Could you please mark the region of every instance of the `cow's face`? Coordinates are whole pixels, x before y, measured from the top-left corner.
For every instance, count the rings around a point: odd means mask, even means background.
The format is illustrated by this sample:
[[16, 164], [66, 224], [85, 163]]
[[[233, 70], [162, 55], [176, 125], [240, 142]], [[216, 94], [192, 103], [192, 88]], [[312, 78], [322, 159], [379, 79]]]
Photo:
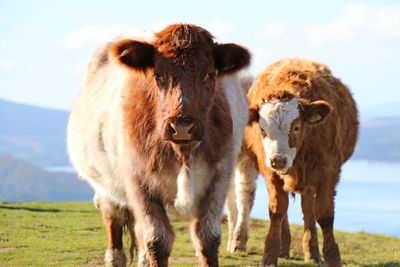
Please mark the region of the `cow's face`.
[[265, 151], [266, 165], [273, 170], [280, 174], [286, 174], [291, 167], [296, 156], [297, 151], [300, 149], [305, 132], [305, 128], [316, 126], [325, 119], [330, 112], [331, 108], [327, 102], [320, 100], [309, 103], [296, 97], [282, 100], [274, 99], [267, 101], [263, 101], [258, 112], [259, 118], [259, 125], [261, 133], [263, 146]]
[[186, 144], [202, 140], [207, 117], [213, 101], [217, 79], [222, 75], [235, 72], [247, 66], [250, 61], [250, 54], [246, 49], [234, 44], [214, 44], [211, 34], [199, 27], [192, 25], [178, 25], [170, 26], [156, 34], [156, 38], [153, 44], [129, 40], [124, 40], [114, 45], [112, 49], [114, 55], [124, 64], [136, 70], [146, 72], [151, 75], [156, 89], [154, 93], [158, 102], [158, 112], [161, 116], [160, 128], [161, 134], [165, 140], [169, 140], [177, 144]]

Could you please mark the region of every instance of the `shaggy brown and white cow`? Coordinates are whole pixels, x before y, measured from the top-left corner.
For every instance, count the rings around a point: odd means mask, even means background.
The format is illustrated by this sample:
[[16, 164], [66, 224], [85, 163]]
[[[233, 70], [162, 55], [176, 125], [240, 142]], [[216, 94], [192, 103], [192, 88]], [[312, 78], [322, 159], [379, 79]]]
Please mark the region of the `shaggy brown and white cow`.
[[[242, 216], [248, 218], [254, 196], [251, 195], [255, 174], [258, 169], [264, 177], [268, 187], [269, 199], [270, 228], [265, 243], [263, 265], [276, 265], [278, 256], [288, 257], [291, 239], [287, 215], [288, 201], [288, 192], [301, 194], [301, 204], [304, 217], [304, 227], [303, 248], [305, 259], [310, 259], [316, 262], [320, 260], [316, 229], [316, 220], [323, 230], [323, 253], [327, 266], [341, 266], [339, 249], [333, 235], [335, 189], [338, 182], [342, 164], [353, 154], [358, 134], [358, 114], [355, 103], [347, 87], [334, 77], [326, 66], [315, 62], [298, 59], [284, 59], [271, 65], [256, 78], [249, 91], [248, 98], [250, 109], [250, 121], [245, 130], [243, 149], [246, 153], [241, 154], [241, 159], [248, 162], [242, 173], [242, 183], [248, 188], [235, 190], [242, 193], [242, 197], [247, 203], [239, 203], [238, 207], [247, 205], [246, 213]], [[247, 226], [242, 227], [238, 224], [238, 233], [232, 237], [230, 251], [245, 249]], [[249, 156], [254, 161], [248, 160]]]
[[229, 186], [229, 178], [241, 146], [244, 128], [248, 119], [247, 101], [236, 72], [249, 65], [250, 57], [248, 50], [235, 44], [219, 44], [214, 42], [211, 34], [199, 26], [184, 24], [169, 25], [150, 39], [120, 39], [108, 44], [99, 50], [90, 64], [85, 85], [71, 112], [68, 128], [68, 147], [71, 160], [81, 176], [91, 184], [96, 193], [96, 202], [102, 212], [107, 229], [109, 243], [105, 258], [107, 266], [124, 266], [126, 262], [122, 241], [122, 229], [134, 216], [135, 222], [134, 228], [139, 252], [139, 266], [167, 266], [174, 238], [174, 234], [165, 209], [174, 209], [191, 217], [191, 230], [192, 238], [202, 266], [217, 266], [220, 240], [220, 219]]

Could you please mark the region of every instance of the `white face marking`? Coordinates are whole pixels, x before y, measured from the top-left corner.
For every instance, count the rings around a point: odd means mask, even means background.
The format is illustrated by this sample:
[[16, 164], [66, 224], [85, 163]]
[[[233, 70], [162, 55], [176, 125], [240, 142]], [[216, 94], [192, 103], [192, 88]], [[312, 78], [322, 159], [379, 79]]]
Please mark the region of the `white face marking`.
[[[261, 105], [259, 112], [259, 124], [266, 134], [262, 141], [265, 153], [266, 153], [266, 165], [270, 168], [281, 174], [285, 174], [291, 166], [296, 155], [296, 147], [290, 148], [289, 145], [289, 135], [292, 122], [300, 116], [298, 97], [294, 97], [288, 101], [285, 101], [274, 99]], [[274, 168], [271, 163], [271, 159], [276, 158], [277, 157], [285, 157], [287, 160], [286, 166], [280, 169]]]

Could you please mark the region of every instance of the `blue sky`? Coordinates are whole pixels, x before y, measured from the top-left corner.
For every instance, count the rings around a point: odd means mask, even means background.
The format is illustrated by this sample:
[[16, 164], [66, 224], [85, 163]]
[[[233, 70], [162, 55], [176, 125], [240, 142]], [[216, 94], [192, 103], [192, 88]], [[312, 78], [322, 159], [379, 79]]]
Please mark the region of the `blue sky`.
[[393, 107], [393, 103], [400, 103], [400, 88], [398, 80], [400, 76], [400, 1], [319, 1], [315, 0], [257, 1], [217, 1], [213, 0], [193, 1], [81, 1], [74, 0], [58, 1], [0, 0], [0, 98], [42, 106], [69, 109], [82, 86], [86, 66], [97, 45], [123, 32], [141, 29], [155, 32], [170, 23], [192, 23], [197, 24], [209, 30], [219, 42], [236, 42], [249, 48], [253, 55], [253, 64], [250, 71], [254, 76], [275, 60], [285, 57], [302, 57], [317, 60], [329, 65], [334, 74], [350, 87], [360, 107], [389, 106], [400, 111], [400, 107]]

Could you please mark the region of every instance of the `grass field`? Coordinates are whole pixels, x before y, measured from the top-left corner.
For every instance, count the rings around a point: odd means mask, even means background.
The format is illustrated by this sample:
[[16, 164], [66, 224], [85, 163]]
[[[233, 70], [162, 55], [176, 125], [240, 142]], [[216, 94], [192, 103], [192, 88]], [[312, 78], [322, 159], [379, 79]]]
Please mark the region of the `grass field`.
[[[99, 212], [93, 207], [92, 203], [44, 203], [0, 203], [0, 266], [103, 266], [103, 256], [106, 245], [106, 236]], [[337, 231], [336, 238], [340, 248], [344, 266], [400, 266], [400, 239], [364, 233], [346, 233]], [[226, 252], [227, 228], [223, 224], [223, 238], [220, 250], [220, 266], [259, 266], [263, 248], [263, 242], [268, 225], [266, 221], [252, 220], [248, 248], [248, 253], [231, 254]], [[180, 221], [173, 222], [176, 235], [173, 251], [170, 260], [170, 266], [197, 266], [197, 262], [188, 232], [188, 223]], [[301, 249], [302, 230], [301, 226], [291, 225], [292, 237], [291, 260], [279, 260], [280, 266], [318, 266], [303, 261]]]

